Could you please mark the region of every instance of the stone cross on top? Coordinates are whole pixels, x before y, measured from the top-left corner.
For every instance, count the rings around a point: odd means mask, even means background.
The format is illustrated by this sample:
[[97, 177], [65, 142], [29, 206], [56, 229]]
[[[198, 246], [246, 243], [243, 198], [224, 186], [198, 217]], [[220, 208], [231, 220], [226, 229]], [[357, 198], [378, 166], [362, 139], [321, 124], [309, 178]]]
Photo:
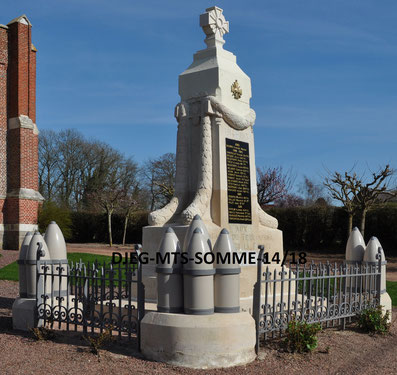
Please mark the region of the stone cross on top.
[[222, 13], [224, 11], [220, 8], [215, 6], [206, 9], [206, 13], [200, 15], [200, 25], [206, 35], [205, 43], [206, 43], [208, 48], [218, 47], [222, 48], [222, 47], [225, 42], [223, 38], [223, 35], [229, 32], [229, 22], [225, 20], [225, 18]]

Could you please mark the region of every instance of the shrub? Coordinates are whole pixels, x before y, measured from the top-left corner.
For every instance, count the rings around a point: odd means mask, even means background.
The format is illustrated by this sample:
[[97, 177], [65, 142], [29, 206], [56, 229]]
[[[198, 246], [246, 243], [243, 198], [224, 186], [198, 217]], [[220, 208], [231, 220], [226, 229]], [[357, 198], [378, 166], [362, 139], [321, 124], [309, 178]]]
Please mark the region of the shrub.
[[109, 343], [113, 340], [112, 333], [113, 328], [112, 326], [108, 326], [103, 332], [98, 335], [94, 336], [83, 336], [83, 337], [87, 342], [90, 345], [90, 349], [93, 354], [97, 355], [99, 360], [100, 355], [99, 350], [100, 349], [105, 345]]
[[38, 341], [42, 341], [53, 340], [55, 337], [55, 333], [53, 329], [53, 324], [55, 323], [51, 320], [50, 320], [46, 322], [46, 326], [39, 327], [33, 328], [31, 330], [35, 339]]
[[[348, 216], [343, 208], [330, 206], [323, 207], [315, 206], [309, 206], [307, 207], [269, 207], [265, 210], [271, 215], [278, 219], [279, 223], [279, 229], [283, 231], [283, 241], [285, 248], [290, 250], [325, 251], [333, 250], [335, 251], [344, 252], [347, 239]], [[387, 256], [397, 256], [397, 253], [394, 245], [397, 241], [397, 232], [395, 229], [397, 225], [397, 204], [387, 204], [375, 208], [369, 211], [367, 215], [365, 233], [365, 240], [368, 241], [370, 237], [375, 236], [379, 238]], [[360, 226], [360, 216], [356, 215], [353, 222], [353, 226]]]
[[281, 208], [275, 207], [267, 209], [268, 213], [278, 219], [279, 223], [279, 229], [283, 231], [283, 241], [286, 248], [291, 249], [299, 249], [313, 251], [330, 250], [328, 249], [342, 250], [346, 244], [347, 220], [347, 216], [344, 210], [340, 207], [324, 206], [326, 207], [312, 206], [307, 207], [289, 207]]
[[321, 325], [317, 323], [315, 324], [309, 324], [306, 322], [301, 322], [294, 319], [288, 325], [286, 332], [285, 344], [290, 352], [296, 352], [301, 353], [306, 352], [310, 352], [317, 347], [317, 334], [321, 329]]
[[39, 227], [40, 232], [44, 232], [51, 221], [55, 221], [60, 228], [66, 240], [70, 239], [72, 235], [71, 227], [72, 225], [71, 215], [69, 210], [65, 208], [59, 206], [54, 202], [50, 201], [46, 201], [43, 205], [39, 211], [38, 221]]
[[[108, 242], [108, 237], [107, 218], [106, 214], [101, 214], [81, 211], [79, 212], [72, 212], [72, 231], [73, 235], [69, 242], [87, 243], [91, 242], [106, 243]], [[145, 211], [140, 211], [134, 213], [128, 223], [126, 243], [142, 243], [142, 227], [148, 225], [147, 219], [148, 213]], [[112, 222], [113, 242], [117, 244], [122, 242], [123, 231], [124, 227], [124, 216], [115, 213], [112, 217]]]
[[359, 316], [358, 323], [359, 328], [368, 333], [375, 334], [384, 334], [388, 332], [390, 328], [390, 322], [389, 324], [390, 315], [388, 310], [384, 315], [382, 312], [382, 306], [377, 306], [376, 308], [372, 308], [366, 309], [361, 312]]

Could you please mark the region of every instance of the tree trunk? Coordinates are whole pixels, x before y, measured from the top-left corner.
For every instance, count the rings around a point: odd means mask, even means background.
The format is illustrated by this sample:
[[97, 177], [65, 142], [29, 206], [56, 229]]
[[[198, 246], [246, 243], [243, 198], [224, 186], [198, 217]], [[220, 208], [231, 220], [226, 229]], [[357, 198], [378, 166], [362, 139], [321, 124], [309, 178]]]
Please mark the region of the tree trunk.
[[361, 213], [361, 217], [360, 230], [363, 237], [364, 237], [365, 230], [365, 226], [366, 214], [367, 210], [365, 209], [363, 209]]
[[110, 210], [107, 211], [108, 221], [108, 227], [109, 241], [109, 245], [111, 248], [113, 244], [112, 239], [112, 228], [111, 223], [112, 211]]
[[348, 213], [348, 230], [347, 237], [348, 239], [352, 231], [353, 219], [353, 213]]
[[129, 215], [127, 215], [129, 214], [125, 215], [124, 227], [123, 238], [122, 245], [124, 246], [125, 244], [126, 234], [128, 223], [128, 219]]

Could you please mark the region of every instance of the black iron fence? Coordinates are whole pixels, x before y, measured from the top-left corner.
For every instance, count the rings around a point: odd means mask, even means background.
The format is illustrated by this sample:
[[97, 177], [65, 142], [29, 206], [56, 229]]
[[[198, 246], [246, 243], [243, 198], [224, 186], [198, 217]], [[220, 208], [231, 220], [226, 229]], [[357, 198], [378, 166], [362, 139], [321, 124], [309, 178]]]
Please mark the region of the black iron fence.
[[256, 324], [256, 348], [257, 352], [261, 335], [265, 340], [270, 336], [281, 336], [287, 328], [290, 321], [295, 320], [310, 323], [324, 323], [326, 327], [340, 325], [344, 328], [347, 320], [351, 321], [352, 317], [365, 309], [379, 305], [381, 290], [381, 272], [382, 260], [379, 252], [377, 263], [348, 264], [344, 263], [340, 265], [327, 263], [326, 264], [292, 265], [285, 267], [272, 269], [267, 266], [264, 271], [262, 263], [264, 249], [261, 245], [257, 266], [257, 281], [254, 287], [253, 314]]
[[94, 262], [85, 264], [81, 262], [74, 263], [37, 260], [37, 287], [36, 291], [37, 315], [39, 326], [43, 326], [49, 323], [56, 328], [75, 331], [82, 330], [84, 334], [91, 332], [101, 333], [105, 330], [111, 329], [120, 337], [125, 337], [129, 339], [136, 336], [140, 350], [140, 323], [145, 313], [145, 293], [142, 281], [142, 265], [138, 260], [134, 263], [119, 264], [115, 266], [111, 264]]

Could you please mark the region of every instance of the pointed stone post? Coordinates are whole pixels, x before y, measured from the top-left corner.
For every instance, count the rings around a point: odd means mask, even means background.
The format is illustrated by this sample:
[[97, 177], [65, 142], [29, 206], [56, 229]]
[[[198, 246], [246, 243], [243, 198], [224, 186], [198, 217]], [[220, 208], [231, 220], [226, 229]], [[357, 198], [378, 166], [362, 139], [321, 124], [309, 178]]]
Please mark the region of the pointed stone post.
[[53, 274], [58, 276], [54, 276], [53, 289], [54, 295], [59, 297], [67, 295], [67, 290], [68, 286], [67, 283], [68, 267], [67, 254], [66, 243], [63, 235], [61, 230], [55, 221], [51, 221], [46, 230], [44, 238], [46, 244], [48, 248], [49, 254], [53, 264], [52, 269]]
[[34, 234], [34, 232], [27, 232], [21, 246], [19, 257], [18, 262], [17, 260], [18, 265], [19, 277], [19, 294], [21, 298], [26, 298], [27, 296], [27, 291], [26, 268], [26, 257], [29, 246], [32, 238]]
[[379, 303], [382, 308], [382, 312], [385, 313], [389, 311], [390, 322], [391, 321], [392, 309], [392, 302], [390, 297], [386, 290], [386, 265], [387, 263], [383, 249], [379, 241], [376, 237], [371, 237], [370, 241], [369, 241], [365, 250], [363, 262], [370, 267], [373, 266], [377, 267], [379, 263], [379, 256], [380, 258], [381, 269], [380, 284], [377, 289], [380, 294], [379, 299]]
[[[51, 297], [52, 279], [50, 270], [47, 277], [41, 276], [39, 281], [37, 278], [38, 267], [37, 260], [51, 262], [48, 249], [43, 237], [39, 232], [36, 232], [31, 239], [26, 255], [25, 261], [26, 283], [26, 298], [17, 298], [14, 302], [12, 309], [13, 328], [19, 330], [27, 331], [42, 324], [42, 321], [38, 321], [37, 316], [37, 308], [45, 309], [47, 299]], [[50, 267], [50, 265], [40, 266], [40, 272], [44, 273], [44, 267]]]
[[350, 292], [350, 288], [353, 293], [357, 293], [362, 282], [362, 276], [352, 276], [356, 273], [358, 273], [363, 260], [365, 248], [365, 243], [360, 231], [356, 226], [350, 234], [346, 247], [345, 257], [347, 269], [347, 273], [353, 275], [346, 278], [346, 291]]
[[194, 232], [196, 228], [200, 228], [209, 247], [210, 251], [212, 251], [212, 245], [211, 243], [209, 234], [206, 227], [201, 218], [198, 214], [196, 215], [195, 215], [191, 223], [190, 224], [185, 236], [183, 246], [183, 251], [186, 252], [188, 251], [188, 247]]
[[179, 241], [173, 229], [169, 227], [165, 233], [159, 249], [156, 269], [157, 277], [157, 288], [158, 298], [157, 311], [171, 313], [179, 313], [183, 312], [183, 283], [181, 257], [181, 250]]
[[224, 313], [236, 313], [240, 311], [240, 275], [241, 269], [239, 265], [233, 264], [233, 255], [236, 251], [232, 240], [227, 230], [223, 228], [214, 246], [215, 266], [216, 272], [214, 280], [214, 304], [215, 312]]
[[201, 228], [196, 228], [194, 231], [188, 246], [187, 256], [189, 261], [183, 265], [184, 295], [184, 310], [185, 314], [202, 315], [214, 314], [214, 278], [215, 270], [212, 263], [210, 264], [205, 261], [207, 254], [211, 254], [210, 248], [208, 244], [207, 239]]

